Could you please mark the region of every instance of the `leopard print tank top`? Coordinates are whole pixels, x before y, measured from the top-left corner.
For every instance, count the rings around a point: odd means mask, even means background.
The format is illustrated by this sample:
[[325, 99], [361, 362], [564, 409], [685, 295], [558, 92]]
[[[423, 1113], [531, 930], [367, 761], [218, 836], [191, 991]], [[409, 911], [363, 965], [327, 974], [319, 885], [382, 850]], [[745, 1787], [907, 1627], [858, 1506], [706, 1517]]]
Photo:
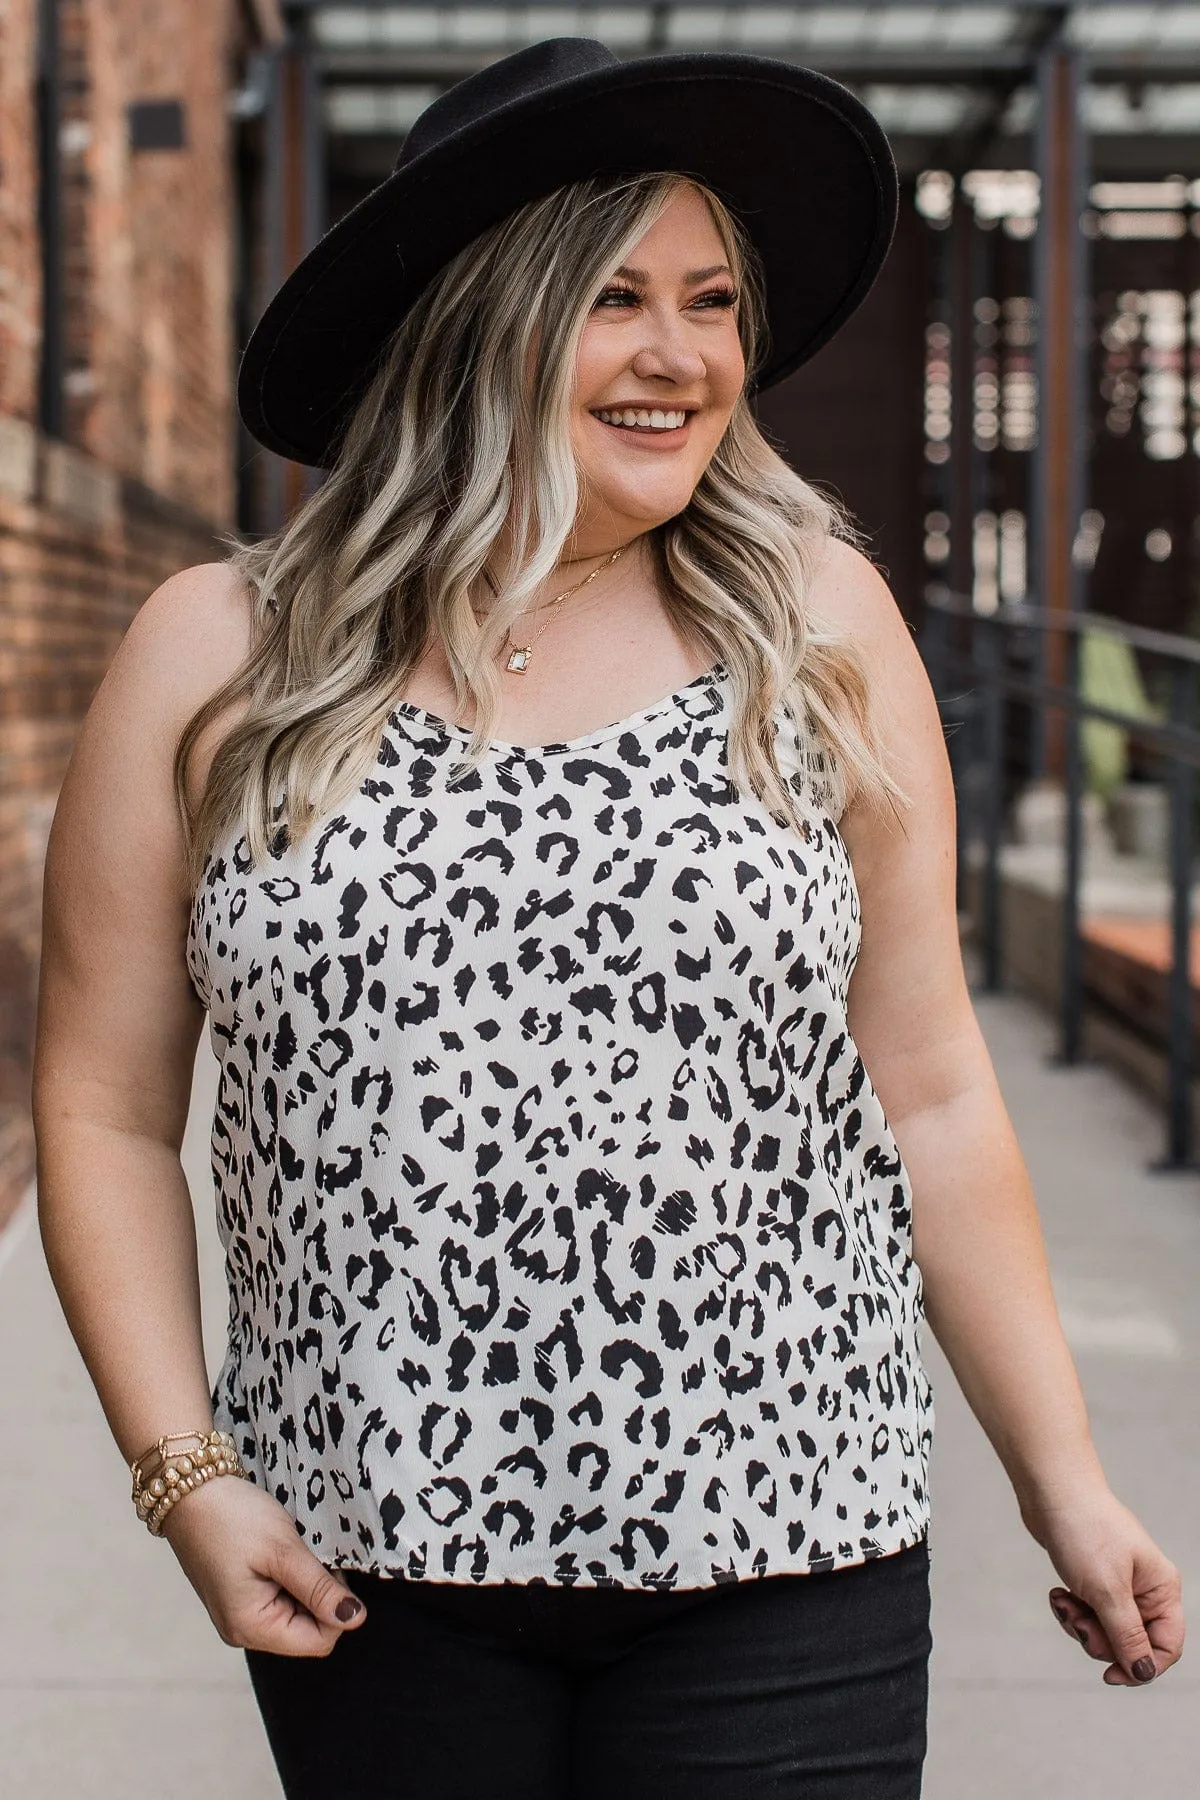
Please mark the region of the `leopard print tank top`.
[[803, 810], [806, 836], [733, 788], [727, 773], [728, 670], [721, 663], [655, 705], [572, 741], [526, 748], [494, 742], [478, 772], [447, 786], [471, 733], [406, 702], [390, 713], [370, 777], [306, 839], [253, 868], [235, 832], [209, 854], [191, 913], [186, 955], [221, 1068], [210, 1143], [230, 1301], [227, 1351], [212, 1394], [217, 1425], [235, 1433], [252, 1479], [279, 1498], [322, 1563], [421, 1581], [683, 1588], [853, 1564], [903, 1548], [925, 1535], [933, 1399], [917, 1345], [922, 1283], [911, 1253], [911, 1185], [846, 1022], [846, 994], [859, 943], [859, 896], [834, 815], [803, 772], [797, 737], [781, 713], [777, 750]]

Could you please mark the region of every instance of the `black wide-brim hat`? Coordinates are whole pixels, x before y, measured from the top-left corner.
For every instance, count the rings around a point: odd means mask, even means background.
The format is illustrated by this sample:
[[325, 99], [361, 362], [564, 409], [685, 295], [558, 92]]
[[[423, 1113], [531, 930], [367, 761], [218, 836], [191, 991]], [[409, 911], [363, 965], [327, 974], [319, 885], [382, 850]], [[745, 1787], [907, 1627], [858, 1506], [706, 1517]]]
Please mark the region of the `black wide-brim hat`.
[[889, 144], [876, 119], [852, 93], [823, 74], [774, 59], [727, 53], [664, 54], [623, 61], [594, 39], [558, 38], [534, 44], [458, 82], [422, 112], [405, 141], [392, 173], [327, 231], [274, 295], [245, 348], [238, 375], [238, 406], [248, 430], [263, 446], [301, 463], [328, 467], [386, 341], [434, 274], [484, 230], [560, 186], [596, 175], [675, 171], [695, 177], [715, 191], [742, 222], [764, 265], [769, 347], [755, 385], [766, 388], [794, 371], [826, 343], [867, 294], [887, 254], [897, 214], [897, 176]]

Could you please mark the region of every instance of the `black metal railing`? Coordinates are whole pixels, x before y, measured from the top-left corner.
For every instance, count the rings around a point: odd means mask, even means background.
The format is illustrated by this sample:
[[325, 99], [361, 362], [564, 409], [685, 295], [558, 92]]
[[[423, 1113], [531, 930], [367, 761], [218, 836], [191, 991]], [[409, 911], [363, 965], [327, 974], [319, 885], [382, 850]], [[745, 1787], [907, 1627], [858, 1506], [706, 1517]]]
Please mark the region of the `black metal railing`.
[[[964, 847], [968, 839], [981, 847], [977, 914], [982, 986], [992, 992], [1003, 986], [1001, 850], [1010, 777], [1042, 772], [1022, 753], [1026, 746], [1057, 742], [1065, 802], [1058, 1050], [1061, 1061], [1075, 1064], [1081, 1058], [1084, 1014], [1084, 939], [1082, 915], [1084, 764], [1080, 727], [1086, 719], [1116, 725], [1160, 764], [1169, 793], [1170, 960], [1166, 1014], [1166, 1148], [1159, 1169], [1194, 1168], [1192, 1111], [1193, 1033], [1190, 967], [1195, 773], [1200, 764], [1200, 732], [1195, 728], [1200, 642], [1083, 612], [1051, 612], [1032, 604], [1005, 605], [987, 615], [960, 596], [928, 599], [921, 646], [945, 725], [959, 808], [959, 873], [965, 875]], [[1084, 632], [1120, 639], [1165, 677], [1169, 695], [1164, 717], [1153, 719], [1087, 699], [1080, 690], [1081, 643]], [[1012, 726], [1017, 708], [1025, 710], [1015, 744]]]

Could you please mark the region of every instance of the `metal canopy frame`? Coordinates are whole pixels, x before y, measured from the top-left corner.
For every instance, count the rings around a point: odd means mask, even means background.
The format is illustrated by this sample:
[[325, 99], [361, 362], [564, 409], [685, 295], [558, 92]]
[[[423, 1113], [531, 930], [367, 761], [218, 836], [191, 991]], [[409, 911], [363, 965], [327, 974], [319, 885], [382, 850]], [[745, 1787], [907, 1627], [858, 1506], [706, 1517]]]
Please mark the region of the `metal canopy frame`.
[[[898, 115], [890, 119], [880, 90], [863, 96], [883, 118], [903, 173], [937, 165], [955, 172], [990, 162], [1028, 165], [1033, 153], [1031, 130], [1013, 126], [1008, 110], [1021, 90], [1044, 91], [1038, 74], [1043, 53], [1053, 41], [1075, 58], [1091, 92], [1126, 82], [1134, 95], [1200, 83], [1200, 6], [1175, 0], [1130, 0], [1120, 7], [1109, 0], [936, 0], [921, 6], [898, 0], [858, 0], [852, 5], [730, 5], [727, 0], [672, 0], [668, 3], [564, 6], [553, 0], [528, 0], [524, 6], [489, 0], [466, 6], [447, 0], [401, 5], [395, 0], [282, 0], [292, 44], [312, 59], [322, 86], [351, 96], [354, 90], [409, 90], [414, 114], [435, 90], [532, 40], [544, 15], [547, 35], [572, 30], [603, 36], [618, 55], [639, 56], [686, 48], [747, 48], [824, 70], [854, 87], [884, 83]], [[410, 109], [383, 104], [374, 135], [369, 121], [334, 132], [343, 141], [364, 140], [352, 160], [370, 165], [369, 138], [403, 135]], [[400, 42], [381, 34], [336, 42], [320, 26], [341, 13], [349, 24], [404, 17], [411, 28]], [[1147, 158], [1146, 136], [1127, 128], [1121, 137], [1105, 136], [1105, 163], [1115, 172], [1139, 173]], [[1170, 165], [1178, 162], [1188, 135], [1146, 125]], [[951, 124], [937, 120], [936, 91], [958, 90], [961, 117]], [[961, 28], [974, 14], [995, 21], [994, 32], [973, 38]], [[462, 16], [470, 21], [470, 42], [447, 36], [443, 27]], [[907, 21], [910, 31], [881, 42], [878, 28], [890, 19]], [[842, 21], [867, 21], [860, 41], [838, 31]], [[1157, 36], [1131, 30], [1141, 16], [1156, 28]], [[493, 40], [485, 33], [488, 14], [499, 21]], [[808, 22], [788, 37], [788, 20]]]
[[[557, 0], [528, 0], [517, 6], [506, 0], [475, 0], [466, 8], [454, 0], [422, 0], [418, 5], [399, 5], [396, 0], [282, 0], [285, 17], [296, 23], [315, 13], [384, 14], [397, 11], [426, 16], [509, 14], [533, 23], [539, 13], [558, 16], [549, 31], [562, 31], [564, 18], [573, 16], [578, 30], [604, 36], [622, 16], [645, 19], [644, 33], [625, 45], [613, 38], [616, 54], [641, 55], [683, 47], [744, 47], [848, 75], [886, 75], [898, 79], [973, 79], [1017, 73], [1032, 74], [1040, 48], [1050, 32], [1058, 32], [1085, 55], [1092, 71], [1173, 81], [1186, 70], [1200, 71], [1200, 27], [1182, 34], [1170, 30], [1172, 15], [1200, 19], [1200, 8], [1173, 0], [1128, 0], [1118, 7], [1107, 0], [943, 0], [917, 6], [904, 0], [858, 0], [852, 5], [764, 5], [716, 0], [655, 0], [651, 4], [567, 5]], [[339, 73], [369, 53], [378, 76], [386, 76], [393, 66], [409, 72], [417, 61], [429, 72], [437, 62], [451, 75], [488, 57], [516, 38], [421, 46], [414, 36], [410, 43], [342, 49], [322, 45], [321, 59]], [[931, 15], [932, 34], [922, 42], [857, 43], [824, 29], [817, 40], [788, 41], [782, 29], [787, 15], [838, 15]], [[937, 15], [1010, 15], [1014, 29], [1005, 39], [955, 42], [954, 34], [937, 37]], [[1139, 12], [1168, 26], [1157, 39], [1121, 43], [1118, 15], [1135, 17]], [[765, 22], [758, 26], [723, 32], [721, 23], [742, 14]], [[713, 34], [704, 31], [703, 15], [714, 15]], [[671, 27], [686, 18], [684, 34]]]

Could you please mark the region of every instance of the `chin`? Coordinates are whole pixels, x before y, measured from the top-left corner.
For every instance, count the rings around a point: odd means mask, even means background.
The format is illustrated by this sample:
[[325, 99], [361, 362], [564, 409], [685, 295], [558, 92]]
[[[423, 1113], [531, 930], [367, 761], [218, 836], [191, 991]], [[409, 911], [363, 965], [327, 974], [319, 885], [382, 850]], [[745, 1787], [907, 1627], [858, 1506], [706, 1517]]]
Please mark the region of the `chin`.
[[647, 491], [646, 485], [636, 490], [618, 492], [597, 490], [598, 510], [607, 512], [610, 516], [623, 518], [644, 530], [652, 529], [674, 517], [686, 508], [694, 491], [695, 484], [675, 486], [668, 490]]

